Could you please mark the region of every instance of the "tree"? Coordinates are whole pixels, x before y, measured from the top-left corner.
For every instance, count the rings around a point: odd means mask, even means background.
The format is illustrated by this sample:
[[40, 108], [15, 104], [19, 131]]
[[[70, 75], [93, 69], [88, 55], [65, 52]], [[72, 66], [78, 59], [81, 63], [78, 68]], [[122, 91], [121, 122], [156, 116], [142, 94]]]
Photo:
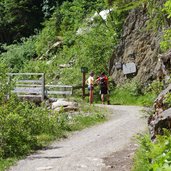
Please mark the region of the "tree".
[[43, 14], [41, 5], [43, 2], [43, 0], [2, 0], [0, 4], [0, 34], [1, 32], [0, 41], [2, 43], [10, 43], [15, 40], [19, 40], [22, 37], [26, 37], [34, 33], [34, 32], [36, 28], [40, 28], [40, 24], [43, 20]]

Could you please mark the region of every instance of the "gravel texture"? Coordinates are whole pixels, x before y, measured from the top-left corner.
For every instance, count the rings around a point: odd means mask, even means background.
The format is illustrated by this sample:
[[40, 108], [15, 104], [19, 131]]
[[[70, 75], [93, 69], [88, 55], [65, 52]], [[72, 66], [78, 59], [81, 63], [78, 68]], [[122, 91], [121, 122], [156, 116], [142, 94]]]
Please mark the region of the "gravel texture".
[[[121, 171], [119, 166], [117, 170], [117, 165], [120, 165], [119, 162], [123, 161], [122, 156], [124, 159], [125, 155], [129, 149], [129, 145], [133, 136], [138, 133], [145, 130], [146, 126], [146, 122], [141, 116], [141, 112], [142, 108], [133, 106], [117, 106], [109, 105], [111, 106], [103, 105], [98, 106], [106, 107], [113, 111], [110, 115], [110, 119], [106, 122], [83, 130], [79, 132], [75, 132], [66, 139], [63, 139], [52, 144], [45, 150], [38, 151], [37, 153], [29, 156], [25, 159], [20, 161], [14, 166], [10, 168], [10, 171], [104, 171], [113, 168], [114, 171]], [[122, 162], [122, 168], [126, 167], [128, 171], [129, 171], [126, 161], [124, 164]], [[123, 155], [119, 155], [119, 151], [120, 152], [124, 151], [122, 150], [126, 151]]]

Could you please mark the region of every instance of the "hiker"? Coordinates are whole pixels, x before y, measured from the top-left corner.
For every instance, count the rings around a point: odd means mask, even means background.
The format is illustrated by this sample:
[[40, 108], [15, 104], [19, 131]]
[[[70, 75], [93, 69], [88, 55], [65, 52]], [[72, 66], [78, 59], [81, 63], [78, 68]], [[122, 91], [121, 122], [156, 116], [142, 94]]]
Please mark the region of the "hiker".
[[104, 104], [105, 97], [106, 95], [107, 104], [110, 104], [109, 100], [109, 96], [108, 92], [109, 94], [108, 90], [109, 90], [108, 78], [103, 71], [99, 77], [98, 77], [96, 81], [99, 85], [100, 87], [100, 91], [102, 104]]
[[89, 77], [86, 81], [87, 85], [88, 83], [89, 97], [89, 103], [92, 104], [93, 102], [93, 96], [94, 82], [94, 73], [92, 72], [90, 72], [90, 76]]

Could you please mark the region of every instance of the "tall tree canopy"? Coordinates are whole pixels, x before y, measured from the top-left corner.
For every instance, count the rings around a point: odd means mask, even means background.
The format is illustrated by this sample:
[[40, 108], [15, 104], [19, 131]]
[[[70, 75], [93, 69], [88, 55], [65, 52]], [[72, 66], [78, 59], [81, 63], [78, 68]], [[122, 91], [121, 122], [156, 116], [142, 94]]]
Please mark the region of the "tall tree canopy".
[[[10, 44], [11, 43], [15, 40], [17, 41], [21, 39], [20, 38], [29, 36], [35, 32], [35, 29], [39, 29], [41, 28], [41, 24], [47, 17], [51, 17], [51, 15], [53, 11], [57, 5], [60, 6], [63, 2], [68, 0], [1, 0], [0, 3], [0, 43], [6, 43]], [[73, 0], [69, 0], [67, 1], [71, 1]]]
[[0, 42], [5, 43], [3, 42], [10, 43], [14, 40], [18, 40], [22, 37], [24, 36], [28, 36], [33, 33], [35, 28], [39, 28], [41, 22], [43, 18], [43, 14], [41, 5], [43, 2], [43, 0], [2, 0], [0, 3]]
[[4, 43], [5, 42], [10, 43], [14, 40], [19, 40], [21, 37], [28, 36], [33, 33], [35, 28], [39, 28], [41, 22], [43, 18], [43, 14], [41, 5], [43, 1], [44, 0], [2, 0], [0, 3], [0, 42]]

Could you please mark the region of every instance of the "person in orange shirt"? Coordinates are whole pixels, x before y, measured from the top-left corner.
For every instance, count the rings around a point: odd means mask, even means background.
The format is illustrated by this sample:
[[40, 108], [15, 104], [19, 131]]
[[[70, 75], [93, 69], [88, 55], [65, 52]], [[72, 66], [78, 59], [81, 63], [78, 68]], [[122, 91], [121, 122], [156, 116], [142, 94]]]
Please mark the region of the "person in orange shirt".
[[94, 73], [92, 72], [90, 72], [90, 76], [89, 77], [86, 81], [87, 85], [88, 85], [89, 95], [89, 103], [92, 104], [93, 102], [93, 96], [94, 82]]

